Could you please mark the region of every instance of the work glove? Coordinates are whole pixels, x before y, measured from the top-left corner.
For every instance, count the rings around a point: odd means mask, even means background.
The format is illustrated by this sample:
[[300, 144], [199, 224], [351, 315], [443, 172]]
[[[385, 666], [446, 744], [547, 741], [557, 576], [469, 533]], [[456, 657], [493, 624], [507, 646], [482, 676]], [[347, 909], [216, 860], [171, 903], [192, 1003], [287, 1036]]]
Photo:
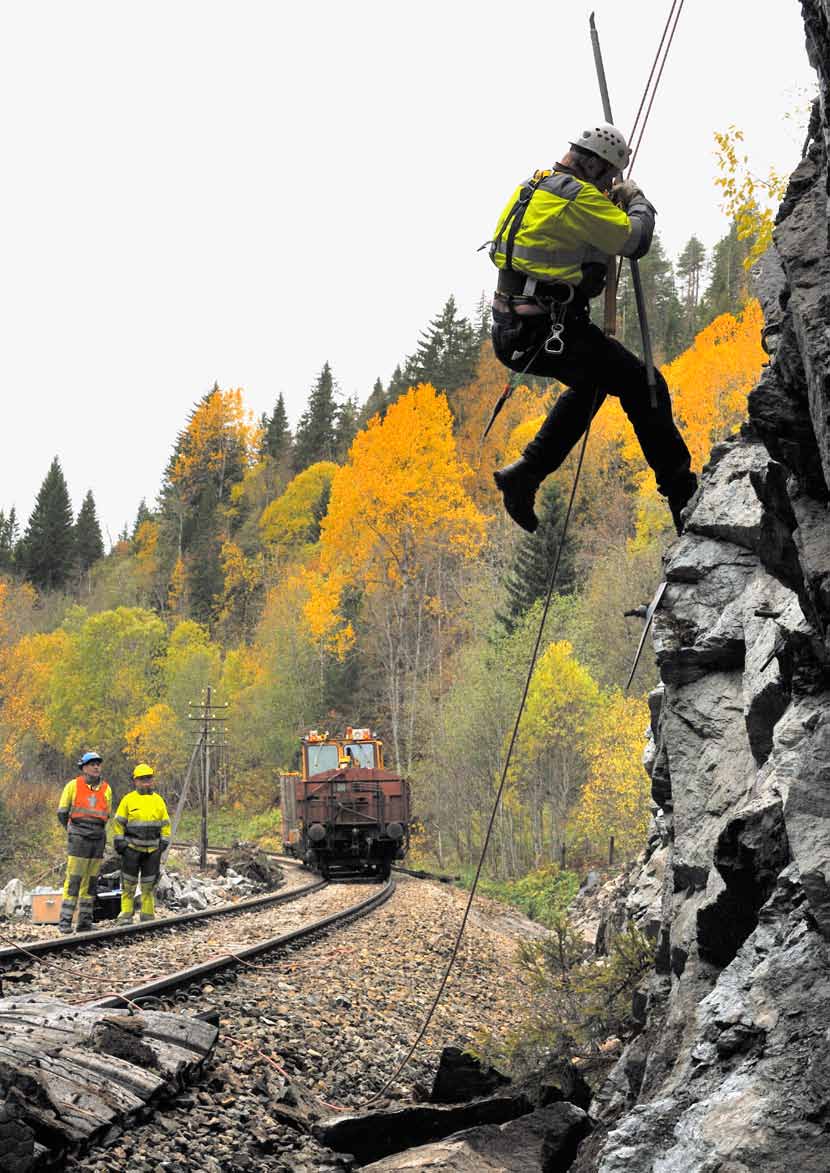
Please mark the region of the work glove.
[[613, 186], [610, 193], [610, 198], [616, 205], [624, 210], [628, 208], [634, 199], [638, 196], [644, 198], [642, 190], [631, 180], [623, 180]]
[[113, 847], [116, 853], [120, 855], [125, 851], [127, 844], [126, 837], [120, 836], [116, 836], [113, 840]]
[[161, 842], [160, 849], [163, 858], [170, 846], [170, 839], [163, 839]]

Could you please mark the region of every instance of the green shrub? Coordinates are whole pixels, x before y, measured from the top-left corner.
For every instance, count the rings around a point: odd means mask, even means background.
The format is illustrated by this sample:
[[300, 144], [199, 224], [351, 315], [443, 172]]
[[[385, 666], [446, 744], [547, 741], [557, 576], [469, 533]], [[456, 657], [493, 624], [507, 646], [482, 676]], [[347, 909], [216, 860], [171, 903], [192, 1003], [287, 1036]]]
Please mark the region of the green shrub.
[[[230, 807], [210, 808], [208, 816], [208, 841], [210, 846], [229, 847], [235, 842], [252, 842], [267, 850], [278, 850], [282, 847], [280, 811], [274, 808], [254, 813]], [[184, 810], [176, 834], [177, 841], [198, 842], [201, 828], [201, 816], [199, 810]]]
[[607, 957], [595, 957], [564, 912], [552, 921], [552, 932], [547, 939], [521, 945], [519, 959], [537, 994], [524, 1015], [502, 1043], [496, 1045], [492, 1038], [482, 1039], [482, 1053], [491, 1062], [506, 1064], [517, 1073], [537, 1070], [569, 1060], [580, 1059], [586, 1074], [603, 1071], [617, 1056], [605, 1052], [602, 1045], [612, 1038], [625, 1039], [633, 1031], [632, 1000], [634, 992], [653, 965], [655, 944], [631, 923], [613, 939]]
[[[578, 891], [579, 879], [577, 873], [560, 869], [558, 865], [549, 865], [532, 871], [518, 880], [498, 881], [482, 878], [479, 883], [478, 891], [494, 899], [516, 906], [529, 917], [549, 926], [562, 914]], [[473, 873], [464, 876], [462, 881], [467, 888], [472, 884]]]

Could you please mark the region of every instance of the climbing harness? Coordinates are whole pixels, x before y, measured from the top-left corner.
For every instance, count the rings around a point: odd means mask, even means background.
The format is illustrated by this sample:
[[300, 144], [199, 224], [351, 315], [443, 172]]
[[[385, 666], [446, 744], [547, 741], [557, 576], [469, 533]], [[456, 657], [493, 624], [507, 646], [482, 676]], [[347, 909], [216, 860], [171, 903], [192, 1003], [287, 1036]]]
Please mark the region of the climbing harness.
[[518, 197], [502, 222], [494, 239], [481, 245], [477, 251], [481, 251], [489, 246], [491, 258], [499, 251], [503, 235], [507, 231], [507, 239], [505, 243], [505, 267], [507, 271], [513, 272], [512, 259], [516, 236], [533, 195], [540, 184], [553, 173], [551, 169], [537, 170], [531, 180], [521, 188]]
[[[519, 384], [519, 379], [528, 372], [529, 368], [543, 350], [553, 356], [560, 356], [565, 350], [564, 330], [567, 307], [574, 301], [575, 292], [574, 287], [566, 282], [540, 283], [529, 277], [535, 295], [515, 295], [502, 290], [497, 291], [497, 296], [507, 303], [515, 315], [514, 305], [536, 306], [540, 314], [547, 312], [551, 320], [551, 327], [547, 336], [533, 351], [525, 366], [518, 372], [514, 372], [507, 381], [493, 408], [479, 445], [479, 457], [486, 439], [497, 417]], [[499, 283], [503, 284], [503, 269], [499, 276]]]

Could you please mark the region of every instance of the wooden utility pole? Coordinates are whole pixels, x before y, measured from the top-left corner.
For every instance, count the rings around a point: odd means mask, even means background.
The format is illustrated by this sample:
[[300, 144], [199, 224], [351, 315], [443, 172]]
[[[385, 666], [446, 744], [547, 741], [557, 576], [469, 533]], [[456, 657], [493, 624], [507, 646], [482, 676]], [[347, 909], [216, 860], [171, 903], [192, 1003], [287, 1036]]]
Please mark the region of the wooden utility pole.
[[229, 707], [227, 703], [220, 705], [212, 705], [212, 687], [207, 685], [204, 700], [193, 708], [201, 711], [189, 716], [189, 720], [198, 721], [201, 725], [199, 739], [194, 750], [194, 757], [191, 763], [198, 758], [200, 765], [200, 812], [199, 861], [200, 867], [206, 867], [208, 840], [208, 815], [211, 762], [211, 748], [225, 745], [225, 732], [221, 723], [228, 720], [227, 715], [217, 715], [215, 710], [225, 710]]

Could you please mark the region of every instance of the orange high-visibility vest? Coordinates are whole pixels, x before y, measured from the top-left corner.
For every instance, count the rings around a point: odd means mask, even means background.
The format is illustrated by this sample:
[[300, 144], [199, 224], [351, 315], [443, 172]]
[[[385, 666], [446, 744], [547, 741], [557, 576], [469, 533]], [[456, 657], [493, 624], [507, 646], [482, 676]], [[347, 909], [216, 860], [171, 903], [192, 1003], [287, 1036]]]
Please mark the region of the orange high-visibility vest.
[[89, 786], [85, 777], [81, 775], [75, 779], [75, 793], [73, 803], [69, 815], [70, 824], [73, 819], [84, 820], [97, 820], [105, 824], [109, 816], [109, 804], [108, 800], [109, 784], [102, 778], [96, 790]]

